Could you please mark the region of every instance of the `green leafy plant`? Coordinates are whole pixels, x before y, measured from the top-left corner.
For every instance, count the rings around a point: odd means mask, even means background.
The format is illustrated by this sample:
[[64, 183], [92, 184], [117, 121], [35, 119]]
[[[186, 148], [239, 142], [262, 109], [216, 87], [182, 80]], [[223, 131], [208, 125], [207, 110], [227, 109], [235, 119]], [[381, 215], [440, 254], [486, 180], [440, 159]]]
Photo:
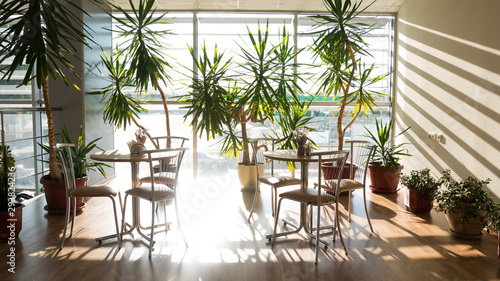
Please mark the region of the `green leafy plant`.
[[[105, 104], [102, 109], [104, 121], [111, 124], [115, 125], [118, 129], [122, 127], [125, 129], [132, 122], [151, 138], [146, 129], [138, 123], [140, 113], [146, 113], [149, 111], [138, 103], [140, 102], [126, 94], [126, 89], [135, 86], [132, 80], [127, 74], [127, 56], [115, 48], [109, 56], [103, 51], [101, 58], [101, 62], [108, 74], [104, 79], [108, 81], [108, 85], [100, 90], [88, 92], [86, 94], [97, 95], [102, 95], [102, 100]], [[102, 69], [96, 68], [100, 71]]]
[[82, 62], [77, 51], [81, 45], [88, 46], [87, 26], [83, 22], [80, 16], [76, 15], [72, 10], [86, 14], [79, 6], [68, 0], [0, 0], [0, 26], [6, 27], [0, 34], [0, 63], [6, 66], [0, 70], [3, 74], [2, 79], [10, 80], [13, 75], [21, 68], [26, 68], [26, 73], [21, 84], [27, 85], [34, 80], [38, 88], [42, 90], [47, 119], [49, 144], [51, 148], [49, 158], [50, 176], [52, 180], [61, 180], [61, 174], [57, 162], [55, 150], [52, 148], [55, 144], [54, 126], [51, 105], [49, 97], [49, 86], [47, 80], [49, 76], [54, 79], [61, 78], [67, 86], [71, 85], [78, 89], [77, 85], [70, 81], [67, 75], [68, 71], [79, 78], [73, 69], [74, 67], [69, 58], [74, 58]]
[[[289, 45], [289, 36], [284, 28], [280, 43], [272, 47], [268, 39], [269, 33], [267, 24], [265, 30], [261, 30], [260, 25], [256, 34], [247, 29], [251, 46], [240, 45], [241, 56], [244, 62], [238, 65], [238, 77], [230, 77], [227, 73], [232, 67], [232, 58], [224, 60], [224, 52], [220, 53], [216, 49], [212, 58], [207, 54], [206, 46], [202, 46], [200, 57], [196, 56], [191, 47], [190, 51], [196, 66], [195, 72], [197, 76], [189, 86], [191, 90], [188, 95], [184, 96], [182, 101], [189, 103], [185, 117], [193, 116], [191, 125], [195, 126], [200, 136], [205, 132], [207, 139], [222, 135], [220, 154], [227, 157], [239, 156], [238, 151], [242, 152], [242, 164], [247, 165], [251, 164], [247, 126], [249, 122], [263, 123], [268, 119], [272, 124], [276, 118], [275, 113], [277, 108], [288, 109], [289, 103], [297, 100], [296, 92], [300, 92], [297, 81], [293, 58], [296, 54]], [[226, 82], [227, 86], [221, 84]]]
[[[346, 132], [352, 125], [361, 112], [367, 115], [369, 109], [373, 114], [373, 108], [376, 104], [373, 96], [386, 94], [368, 89], [368, 87], [389, 75], [389, 73], [376, 76], [372, 75], [374, 65], [367, 67], [361, 63], [360, 55], [368, 56], [367, 43], [361, 38], [375, 27], [358, 21], [358, 16], [376, 1], [374, 1], [364, 8], [361, 8], [363, 1], [355, 2], [348, 0], [322, 0], [329, 14], [309, 17], [317, 23], [313, 26], [315, 30], [309, 34], [318, 36], [310, 47], [316, 58], [321, 59], [321, 65], [325, 68], [318, 77], [315, 84], [319, 86], [317, 95], [332, 96], [340, 105], [337, 120], [338, 150], [342, 150]], [[349, 104], [354, 104], [350, 122], [344, 126], [343, 121], [346, 108]]]
[[[170, 24], [170, 20], [165, 17], [167, 13], [158, 13], [154, 7], [156, 4], [156, 0], [141, 0], [136, 4], [137, 2], [129, 0], [131, 11], [127, 10], [116, 4], [108, 1], [105, 2], [116, 11], [120, 12], [120, 17], [115, 13], [107, 13], [117, 22], [116, 29], [112, 31], [117, 33], [117, 38], [122, 38], [126, 40], [120, 46], [126, 54], [127, 62], [126, 75], [135, 83], [138, 92], [147, 91], [150, 86], [159, 92], [164, 110], [167, 137], [171, 135], [169, 112], [166, 95], [161, 84], [166, 85], [172, 81], [168, 71], [173, 69], [172, 64], [167, 61], [167, 56], [163, 51], [167, 47], [165, 46], [166, 36], [173, 34], [165, 26]], [[123, 111], [109, 109], [107, 104], [107, 112], [112, 111], [116, 116], [112, 118], [116, 120], [126, 118], [137, 117], [135, 108], [129, 107], [122, 107]], [[141, 129], [145, 129], [135, 121], [134, 121]], [[156, 142], [152, 143], [156, 146]]]
[[490, 179], [480, 180], [472, 176], [470, 176], [461, 181], [456, 181], [451, 178], [451, 174], [449, 170], [443, 172], [442, 180], [446, 188], [440, 192], [436, 198], [438, 204], [437, 209], [438, 212], [442, 212], [461, 213], [460, 220], [466, 224], [472, 218], [480, 218], [485, 227], [488, 223], [488, 218], [491, 219], [495, 218], [495, 214], [499, 214], [499, 202], [494, 202], [491, 197], [491, 193], [487, 193], [485, 189], [490, 182]]
[[[376, 133], [374, 134], [364, 126], [364, 127], [367, 134], [363, 136], [368, 138], [377, 146], [374, 153], [373, 158], [373, 162], [378, 163], [385, 167], [398, 167], [398, 163], [401, 156], [412, 156], [406, 152], [404, 148], [405, 143], [397, 144], [397, 145], [392, 143], [392, 130], [394, 126], [394, 120], [389, 121], [388, 123], [384, 124], [376, 119]], [[399, 136], [403, 134], [411, 128], [409, 127], [394, 137]]]
[[[98, 172], [105, 177], [107, 177], [104, 167], [110, 168], [114, 168], [106, 163], [101, 162], [97, 162], [87, 157], [87, 156], [92, 150], [96, 149], [103, 150], [97, 146], [97, 142], [102, 138], [98, 138], [91, 141], [86, 145], [83, 142], [82, 127], [80, 127], [80, 131], [79, 136], [77, 142], [73, 142], [68, 132], [65, 126], [62, 131], [62, 143], [73, 143], [76, 145], [71, 148], [72, 152], [72, 162], [73, 160], [75, 178], [81, 178], [85, 176], [88, 169], [89, 170]], [[40, 145], [47, 153], [49, 150], [49, 146], [41, 144]], [[62, 153], [67, 153], [65, 149]]]
[[15, 171], [15, 160], [11, 153], [10, 147], [6, 145], [0, 145], [0, 212], [7, 211], [9, 206], [9, 198], [13, 198], [12, 194], [9, 194], [9, 174], [12, 175]]
[[443, 183], [443, 178], [437, 179], [430, 174], [430, 168], [425, 168], [421, 170], [411, 170], [410, 175], [402, 174], [400, 180], [401, 184], [409, 188], [415, 189], [419, 191], [423, 194], [423, 200], [430, 201], [434, 200], [438, 193], [440, 187]]

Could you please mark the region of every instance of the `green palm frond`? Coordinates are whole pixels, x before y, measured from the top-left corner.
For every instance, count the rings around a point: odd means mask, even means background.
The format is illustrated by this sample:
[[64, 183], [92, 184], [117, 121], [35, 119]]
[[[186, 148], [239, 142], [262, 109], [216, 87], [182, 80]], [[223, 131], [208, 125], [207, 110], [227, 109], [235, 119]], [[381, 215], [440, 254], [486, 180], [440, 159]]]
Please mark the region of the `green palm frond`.
[[125, 90], [132, 88], [134, 85], [127, 73], [127, 56], [115, 48], [115, 53], [111, 52], [109, 58], [103, 50], [101, 57], [101, 62], [108, 74], [105, 79], [110, 83], [105, 87], [98, 91], [88, 92], [88, 94], [102, 95], [102, 100], [105, 104], [102, 109], [104, 121], [117, 127], [126, 129], [127, 125], [131, 124], [132, 116], [138, 117], [140, 113], [148, 111], [140, 105], [139, 101], [127, 95]]
[[1, 0], [0, 5], [0, 26], [6, 27], [0, 34], [0, 41], [2, 46], [0, 50], [0, 64], [5, 65], [0, 71], [4, 74], [1, 79], [10, 80], [17, 69], [26, 66], [26, 73], [20, 85], [26, 85], [34, 79], [39, 89], [42, 84], [42, 77], [48, 78], [49, 74], [54, 79], [58, 77], [62, 79], [66, 85], [71, 85], [79, 89], [67, 76], [68, 72], [79, 78], [78, 74], [74, 71], [71, 59], [83, 61], [77, 54], [80, 45], [88, 46], [91, 39], [85, 30], [89, 29], [79, 17], [70, 10], [75, 9], [86, 14], [80, 7], [68, 0]]

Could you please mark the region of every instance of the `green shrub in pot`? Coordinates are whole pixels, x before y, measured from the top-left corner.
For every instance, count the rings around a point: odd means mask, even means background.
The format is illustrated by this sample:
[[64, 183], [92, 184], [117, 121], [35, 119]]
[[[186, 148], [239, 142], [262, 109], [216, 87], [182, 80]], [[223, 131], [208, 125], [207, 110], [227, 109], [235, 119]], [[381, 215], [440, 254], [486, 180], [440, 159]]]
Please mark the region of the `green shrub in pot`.
[[480, 239], [482, 230], [488, 223], [488, 219], [498, 212], [498, 207], [499, 203], [493, 200], [490, 193], [485, 190], [491, 179], [480, 180], [472, 176], [460, 181], [456, 181], [451, 178], [450, 171], [447, 170], [443, 172], [442, 180], [446, 188], [440, 192], [436, 198], [438, 204], [437, 209], [438, 212], [444, 212], [447, 216], [449, 222], [452, 235], [460, 238], [471, 239]]
[[421, 170], [412, 170], [409, 175], [403, 174], [401, 175], [400, 180], [401, 184], [407, 187], [405, 199], [406, 210], [416, 213], [429, 213], [433, 206], [433, 202], [438, 193], [439, 189], [443, 181], [442, 179], [437, 179], [431, 175], [430, 170], [431, 169], [425, 168]]

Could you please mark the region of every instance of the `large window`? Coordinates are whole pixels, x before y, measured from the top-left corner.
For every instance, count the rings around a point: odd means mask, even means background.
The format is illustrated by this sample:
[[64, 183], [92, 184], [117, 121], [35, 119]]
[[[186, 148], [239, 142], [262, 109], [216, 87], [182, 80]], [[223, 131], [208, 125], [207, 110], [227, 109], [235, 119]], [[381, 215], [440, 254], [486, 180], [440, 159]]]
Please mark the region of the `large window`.
[[[187, 68], [192, 67], [192, 59], [187, 47], [197, 45], [199, 51], [200, 46], [205, 45], [210, 56], [216, 47], [219, 51], [225, 51], [226, 58], [233, 57], [234, 62], [241, 62], [240, 51], [240, 46], [251, 48], [247, 28], [255, 34], [259, 25], [263, 29], [269, 23], [269, 40], [273, 45], [278, 43], [284, 26], [298, 48], [305, 48], [296, 62], [310, 64], [314, 62], [311, 51], [306, 48], [314, 39], [309, 33], [314, 22], [305, 14], [282, 13], [273, 14], [227, 13], [216, 13], [200, 12], [195, 14], [191, 14], [169, 13], [169, 17], [173, 18], [172, 23], [169, 27], [176, 35], [167, 38], [165, 43], [167, 55], [178, 62], [175, 66], [178, 71], [170, 88], [179, 94], [185, 93], [187, 89], [185, 85], [189, 81]], [[359, 19], [363, 22], [373, 24], [377, 27], [363, 38], [368, 44], [368, 49], [372, 56], [362, 57], [363, 62], [368, 65], [375, 64], [374, 74], [386, 73], [392, 71], [393, 18], [389, 16], [367, 16]], [[311, 134], [316, 143], [325, 148], [333, 148], [337, 146], [336, 120], [338, 113], [338, 107], [332, 97], [328, 98], [319, 97], [315, 99], [308, 113], [315, 118], [313, 126], [319, 131]], [[220, 159], [218, 152], [217, 139], [207, 140], [205, 136], [198, 139], [195, 148], [198, 174], [216, 175], [234, 167], [235, 159]], [[364, 133], [365, 127], [370, 129], [374, 127], [374, 118], [381, 118], [386, 122], [390, 117], [391, 105], [389, 96], [376, 97], [379, 107], [375, 109], [375, 113], [368, 116], [360, 116], [348, 132], [345, 139], [360, 138]], [[145, 105], [152, 111], [143, 117], [153, 135], [164, 135], [164, 126], [161, 107], [154, 105]], [[172, 123], [172, 135], [192, 136], [186, 129], [190, 122], [177, 118], [183, 115], [182, 105], [178, 105], [170, 114], [174, 116], [176, 121]], [[314, 83], [318, 73], [322, 71], [321, 67], [309, 68], [305, 66], [304, 70], [309, 74], [301, 85], [306, 92], [312, 95], [316, 94]], [[375, 90], [391, 95], [391, 76], [374, 85]], [[260, 124], [251, 124], [249, 131], [250, 137], [261, 137], [267, 129]], [[148, 103], [157, 104], [160, 97], [151, 92], [147, 95], [135, 96]], [[118, 132], [117, 140], [132, 139], [135, 128], [131, 128], [124, 132]], [[350, 121], [350, 111], [344, 117], [344, 125]]]

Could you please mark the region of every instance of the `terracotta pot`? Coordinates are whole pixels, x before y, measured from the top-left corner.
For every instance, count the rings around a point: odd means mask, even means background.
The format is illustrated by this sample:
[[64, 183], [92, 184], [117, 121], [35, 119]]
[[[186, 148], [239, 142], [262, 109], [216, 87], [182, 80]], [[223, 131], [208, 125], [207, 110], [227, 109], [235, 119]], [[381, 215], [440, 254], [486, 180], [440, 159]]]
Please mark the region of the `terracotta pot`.
[[[255, 190], [257, 186], [256, 173], [257, 173], [256, 166], [254, 165], [244, 165], [240, 163], [237, 164], [237, 169], [238, 175], [241, 185], [241, 191], [246, 191]], [[258, 168], [259, 166], [259, 175], [263, 175], [265, 167], [263, 163], [259, 163]]]
[[[4, 243], [10, 240], [17, 239], [19, 234], [22, 229], [22, 212], [25, 205], [19, 203], [15, 203], [15, 208], [14, 213], [16, 214], [12, 217], [10, 214], [9, 210], [4, 212], [0, 212], [0, 243]], [[8, 227], [12, 225], [14, 227]]]
[[[326, 180], [336, 178], [336, 177], [338, 173], [338, 168], [337, 166], [333, 166], [333, 163], [326, 163], [324, 164], [323, 164], [321, 169], [322, 169], [323, 178]], [[351, 164], [350, 163], [346, 163], [342, 172], [341, 178], [344, 179], [349, 179], [350, 177], [350, 168]], [[358, 166], [354, 165], [353, 168], [353, 173], [357, 172]]]
[[[450, 226], [450, 232], [453, 236], [461, 239], [472, 240], [480, 240], [482, 236], [482, 230], [484, 229], [484, 225], [482, 224], [481, 217], [476, 217], [468, 218], [468, 223], [464, 223], [460, 218], [463, 214], [465, 212], [459, 209], [457, 213], [446, 212], [446, 216]], [[470, 205], [470, 208], [473, 208], [473, 204], [463, 203], [465, 205]]]
[[429, 213], [433, 207], [433, 200], [429, 201], [424, 199], [425, 195], [425, 194], [418, 190], [411, 188], [406, 188], [405, 199], [406, 210], [407, 210], [414, 213]]
[[395, 193], [399, 190], [398, 187], [399, 182], [398, 171], [400, 171], [405, 167], [402, 165], [398, 165], [398, 168], [392, 167], [385, 167], [374, 163], [370, 163], [368, 167], [369, 174], [371, 183], [370, 188], [372, 192], [379, 193]]
[[[65, 184], [63, 180], [55, 181], [49, 179], [49, 176], [43, 176], [40, 180], [40, 182], [43, 186], [46, 200], [48, 204], [43, 208], [47, 211], [52, 214], [65, 214], [66, 210], [66, 189]], [[85, 202], [83, 202], [83, 198], [76, 198], [77, 208], [76, 207], [77, 212], [81, 211], [85, 206]], [[88, 180], [88, 176], [84, 176], [86, 177], [76, 179], [76, 187], [84, 186]], [[71, 205], [71, 207], [71, 212], [73, 209]]]

